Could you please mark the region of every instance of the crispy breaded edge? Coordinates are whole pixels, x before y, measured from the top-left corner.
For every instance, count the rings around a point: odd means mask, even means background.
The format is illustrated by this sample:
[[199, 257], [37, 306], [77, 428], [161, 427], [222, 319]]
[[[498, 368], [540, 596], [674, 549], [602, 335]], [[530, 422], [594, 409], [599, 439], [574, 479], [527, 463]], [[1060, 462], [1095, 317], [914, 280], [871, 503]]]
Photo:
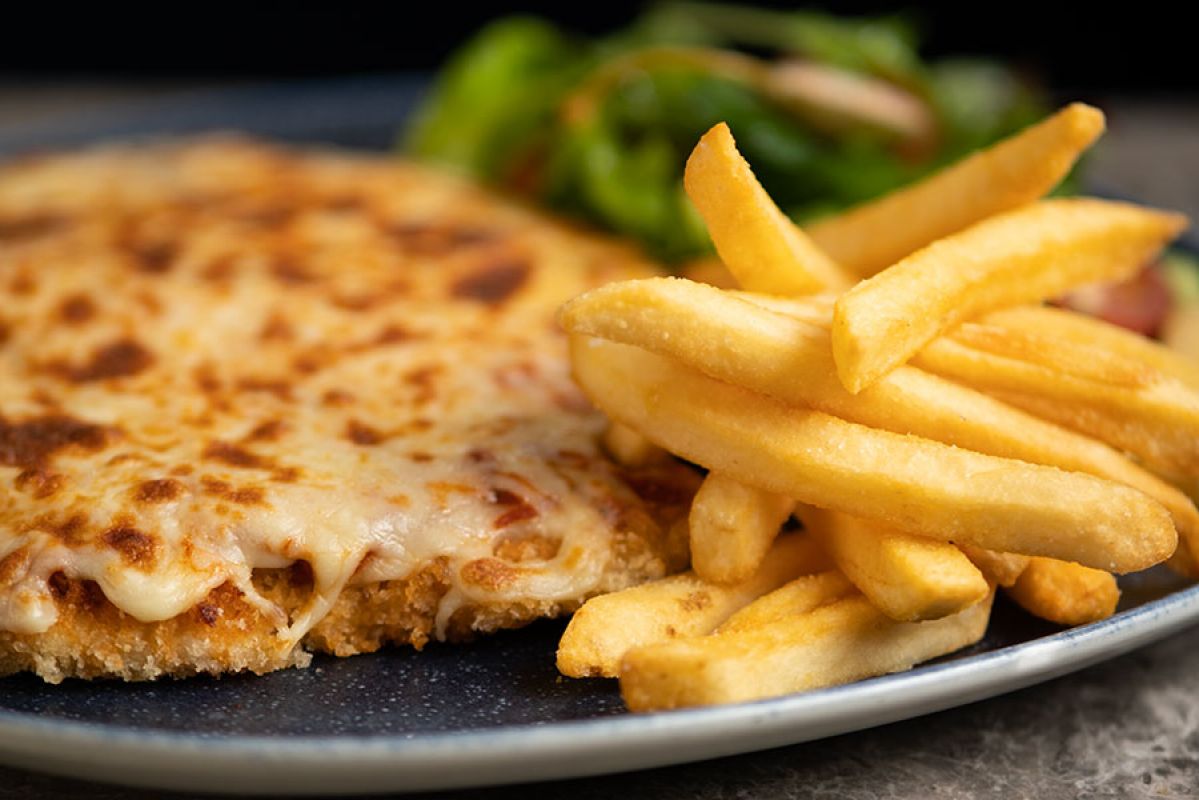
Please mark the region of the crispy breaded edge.
[[[51, 583], [60, 618], [42, 634], [18, 634], [0, 630], [0, 676], [30, 670], [52, 684], [68, 678], [117, 678], [129, 681], [246, 672], [261, 674], [284, 668], [308, 666], [313, 651], [345, 656], [375, 651], [387, 645], [410, 645], [419, 650], [433, 637], [439, 605], [451, 585], [448, 562], [442, 558], [422, 566], [405, 579], [354, 585], [344, 590], [331, 610], [305, 638], [301, 647], [289, 648], [272, 621], [229, 583], [214, 589], [204, 600], [185, 613], [161, 622], [143, 623], [114, 607], [95, 583], [56, 576]], [[685, 542], [671, 540], [664, 526], [654, 533], [622, 531], [614, 535], [612, 561], [592, 596], [660, 577], [683, 567]], [[481, 605], [463, 605], [450, 618], [445, 637], [453, 642], [574, 611], [587, 597], [562, 602], [529, 600]], [[311, 593], [310, 571], [305, 569], [256, 570], [254, 582], [261, 593], [292, 615], [304, 606]]]

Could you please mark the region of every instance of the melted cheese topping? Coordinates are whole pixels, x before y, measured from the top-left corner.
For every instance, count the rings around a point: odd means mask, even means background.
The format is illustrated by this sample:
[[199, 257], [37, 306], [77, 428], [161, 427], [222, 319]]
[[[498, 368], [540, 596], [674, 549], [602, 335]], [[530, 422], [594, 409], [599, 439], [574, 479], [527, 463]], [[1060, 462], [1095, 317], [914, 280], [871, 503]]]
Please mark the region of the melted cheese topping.
[[[438, 613], [442, 627], [462, 603], [577, 599], [594, 590], [612, 556], [613, 533], [623, 512], [642, 503], [595, 445], [601, 423], [568, 380], [564, 344], [552, 320], [560, 302], [595, 284], [651, 271], [623, 247], [589, 239], [444, 177], [390, 162], [341, 155], [288, 153], [240, 142], [217, 140], [186, 145], [116, 148], [9, 165], [0, 177], [0, 630], [43, 632], [55, 623], [54, 574], [95, 581], [114, 605], [142, 622], [168, 619], [196, 605], [211, 589], [230, 581], [298, 642], [349, 583], [399, 579], [437, 558], [449, 559], [453, 584]], [[291, 620], [254, 591], [251, 573], [301, 560], [311, 564], [316, 590], [309, 606]], [[503, 544], [538, 541], [536, 558], [505, 561]]]

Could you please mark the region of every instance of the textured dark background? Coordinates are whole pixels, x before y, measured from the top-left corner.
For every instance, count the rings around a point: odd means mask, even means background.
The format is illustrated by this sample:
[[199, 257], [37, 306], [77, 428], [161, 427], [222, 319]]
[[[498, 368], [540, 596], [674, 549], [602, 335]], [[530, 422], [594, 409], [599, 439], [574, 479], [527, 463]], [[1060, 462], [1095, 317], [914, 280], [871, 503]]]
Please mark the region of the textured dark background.
[[[598, 33], [617, 27], [633, 16], [643, 3], [611, 1], [600, 3], [529, 2], [472, 6], [452, 3], [243, 2], [222, 0], [200, 3], [63, 3], [24, 1], [4, 4], [0, 13], [0, 76], [40, 79], [84, 78], [277, 77], [377, 72], [434, 67], [456, 43], [490, 18], [519, 11], [543, 14], [581, 32]], [[929, 55], [990, 54], [1033, 67], [1055, 87], [1072, 90], [1199, 91], [1194, 25], [1187, 20], [1189, 3], [1086, 4], [1014, 1], [1009, 2], [905, 3], [853, 2], [803, 4], [849, 14], [906, 12], [922, 25]], [[760, 0], [758, 4], [792, 9], [798, 4]]]

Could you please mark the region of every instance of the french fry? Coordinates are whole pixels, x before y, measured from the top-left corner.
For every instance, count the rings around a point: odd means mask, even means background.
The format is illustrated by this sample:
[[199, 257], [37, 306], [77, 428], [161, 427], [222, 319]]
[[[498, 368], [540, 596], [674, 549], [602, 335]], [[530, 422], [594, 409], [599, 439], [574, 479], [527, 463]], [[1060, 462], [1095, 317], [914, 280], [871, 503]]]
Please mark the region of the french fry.
[[640, 349], [572, 335], [571, 352], [575, 381], [603, 411], [675, 454], [736, 479], [803, 502], [882, 521], [903, 531], [974, 544], [995, 550], [1047, 556], [1121, 573], [1145, 568], [1169, 558], [1178, 540], [1166, 509], [1139, 491], [1088, 475], [980, 454], [927, 440], [868, 428], [814, 411], [786, 407], [775, 400], [713, 379], [682, 365]]
[[1066, 562], [1043, 558], [1032, 558], [1014, 585], [1006, 590], [1019, 605], [1036, 616], [1063, 625], [1081, 625], [1107, 618], [1115, 612], [1120, 594], [1115, 578], [1109, 573]]
[[756, 291], [781, 294], [801, 294], [829, 288], [845, 288], [852, 282], [851, 278], [819, 249], [781, 212], [755, 178], [748, 164], [738, 151], [728, 126], [721, 122], [702, 137], [687, 161], [684, 178], [686, 192], [703, 218], [721, 259], [742, 287]]
[[[1160, 343], [1116, 325], [1074, 311], [1046, 306], [1017, 306], [989, 312], [948, 332], [946, 336], [963, 344], [975, 344], [986, 350], [1062, 369], [1071, 374], [1120, 385], [1138, 385], [1172, 379], [1199, 391], [1199, 363]], [[831, 312], [837, 296], [830, 293], [820, 293], [797, 298], [786, 298], [736, 290], [727, 293], [767, 309], [827, 328], [831, 326]]]
[[[835, 375], [827, 330], [831, 297], [789, 299], [742, 293], [732, 294], [683, 280], [658, 278], [611, 284], [578, 297], [562, 310], [561, 321], [566, 330], [637, 345], [671, 357], [714, 378], [774, 397], [789, 405], [809, 407], [854, 422], [899, 433], [909, 433], [991, 455], [1083, 472], [1134, 487], [1164, 504], [1190, 548], [1199, 554], [1199, 513], [1184, 494], [1150, 474], [1104, 444], [1021, 411], [981, 393], [911, 367], [901, 367], [858, 395], [849, 395]], [[1028, 366], [1028, 388], [1050, 380], [1046, 371]], [[944, 336], [930, 344], [921, 355], [937, 352], [946, 340]], [[1089, 391], [1080, 391], [1069, 402], [1084, 402]]]
[[846, 577], [881, 611], [893, 620], [910, 622], [941, 618], [958, 612], [982, 600], [990, 589], [983, 575], [960, 550], [951, 543], [892, 530], [877, 522], [804, 505], [797, 512], [806, 530], [820, 542]]
[[1043, 306], [1023, 306], [994, 311], [975, 321], [1009, 331], [1035, 331], [1044, 336], [1052, 336], [1055, 341], [1070, 341], [1105, 350], [1111, 357], [1120, 356], [1129, 364], [1136, 364], [1183, 383], [1192, 389], [1199, 390], [1199, 364], [1170, 348], [1139, 334], [1099, 319], [1073, 311]]
[[832, 563], [812, 538], [799, 534], [788, 534], [778, 539], [756, 573], [740, 584], [718, 585], [706, 582], [689, 572], [590, 599], [575, 613], [561, 639], [557, 656], [557, 666], [561, 673], [570, 677], [615, 677], [619, 672], [622, 657], [631, 648], [677, 638], [709, 633], [736, 611], [759, 597], [802, 575], [827, 569]]
[[783, 496], [763, 491], [727, 477], [718, 472], [710, 472], [694, 497], [689, 517], [692, 568], [701, 579], [717, 583], [735, 583], [745, 580], [757, 570], [780, 529], [795, 507], [795, 501]]
[[868, 277], [934, 241], [964, 229], [976, 222], [1027, 204], [1044, 196], [1066, 175], [1077, 159], [1104, 131], [1104, 115], [1097, 109], [1076, 102], [1036, 125], [923, 180], [837, 216], [807, 226], [811, 239], [835, 260], [858, 275]]
[[670, 455], [638, 433], [618, 423], [610, 423], [604, 434], [603, 443], [606, 451], [616, 462], [629, 467], [643, 466], [668, 459]]
[[1000, 553], [960, 542], [959, 548], [983, 574], [988, 581], [1006, 588], [1014, 585], [1030, 561], [1030, 556], [1010, 553]]
[[[769, 621], [755, 625], [727, 623], [731, 629], [711, 636], [691, 638], [631, 650], [625, 656], [621, 672], [621, 693], [630, 710], [639, 712], [745, 701], [825, 687], [907, 669], [918, 663], [961, 649], [981, 639], [987, 627], [993, 592], [981, 602], [951, 616], [932, 621], [909, 623], [892, 621], [861, 595], [850, 596], [802, 613], [768, 616]], [[773, 599], [769, 594], [757, 603], [771, 603]], [[754, 614], [753, 604], [741, 613]]]
[[1150, 260], [1186, 226], [1184, 217], [1121, 203], [1088, 199], [1055, 199], [995, 216], [925, 247], [846, 292], [836, 301], [832, 329], [832, 346], [838, 374], [849, 392], [857, 393], [903, 363], [934, 338], [964, 320], [998, 308], [1043, 300], [1082, 284], [1128, 278]]
[[733, 614], [714, 631], [718, 634], [750, 630], [781, 621], [812, 610], [850, 595], [858, 594], [853, 584], [843, 573], [836, 569], [829, 570], [798, 578], [773, 591], [762, 596]]
[[968, 346], [955, 336], [940, 338], [918, 354], [913, 362], [916, 366], [977, 389], [1038, 416], [1089, 435], [1137, 456], [1154, 470], [1183, 476], [1199, 474], [1199, 394], [1179, 382], [1167, 380], [1135, 385], [1089, 379], [1037, 363]]
[[1091, 343], [1083, 343], [1040, 330], [997, 325], [982, 321], [962, 323], [947, 334], [948, 338], [966, 347], [1037, 365], [1051, 371], [1082, 380], [1128, 389], [1138, 389], [1168, 380], [1152, 367]]

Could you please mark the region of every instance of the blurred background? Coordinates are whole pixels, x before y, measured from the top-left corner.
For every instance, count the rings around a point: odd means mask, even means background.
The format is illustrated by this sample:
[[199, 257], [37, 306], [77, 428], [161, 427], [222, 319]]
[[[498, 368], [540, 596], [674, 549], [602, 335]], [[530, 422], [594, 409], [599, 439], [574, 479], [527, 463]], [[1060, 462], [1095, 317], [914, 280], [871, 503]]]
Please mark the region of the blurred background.
[[[147, 3], [99, 3], [69, 4], [26, 2], [4, 4], [0, 69], [6, 82], [121, 79], [158, 80], [313, 76], [433, 68], [459, 43], [488, 20], [512, 13], [537, 13], [583, 33], [600, 34], [628, 23], [643, 4], [628, 2], [580, 3], [544, 2], [463, 5], [428, 3], [233, 2], [222, 0], [197, 4]], [[1186, 4], [1145, 2], [1075, 4], [1013, 0], [999, 3], [810, 3], [802, 6], [853, 15], [903, 14], [919, 24], [926, 56], [988, 54], [1035, 67], [1053, 87], [1074, 91], [1199, 92], [1194, 26], [1183, 17]], [[797, 4], [765, 1], [756, 5], [794, 9]]]
[[[1060, 190], [1121, 196], [1199, 216], [1199, 81], [1194, 30], [1177, 3], [1072, 4], [1013, 0], [990, 3], [752, 3], [524, 2], [476, 7], [431, 3], [211, 2], [200, 4], [10, 2], [3, 10], [0, 52], [0, 155], [137, 135], [231, 127], [276, 138], [390, 149], [443, 166], [633, 239], [667, 262], [682, 264], [709, 251], [710, 242], [681, 187], [682, 164], [698, 137], [716, 122], [727, 121], [755, 172], [780, 206], [801, 223], [890, 191], [1032, 123], [1069, 100], [1089, 101], [1106, 111], [1109, 131]], [[1096, 306], [1145, 309], [1123, 325], [1159, 333], [1167, 303], [1199, 306], [1199, 264], [1180, 270], [1146, 269], [1145, 278]]]

